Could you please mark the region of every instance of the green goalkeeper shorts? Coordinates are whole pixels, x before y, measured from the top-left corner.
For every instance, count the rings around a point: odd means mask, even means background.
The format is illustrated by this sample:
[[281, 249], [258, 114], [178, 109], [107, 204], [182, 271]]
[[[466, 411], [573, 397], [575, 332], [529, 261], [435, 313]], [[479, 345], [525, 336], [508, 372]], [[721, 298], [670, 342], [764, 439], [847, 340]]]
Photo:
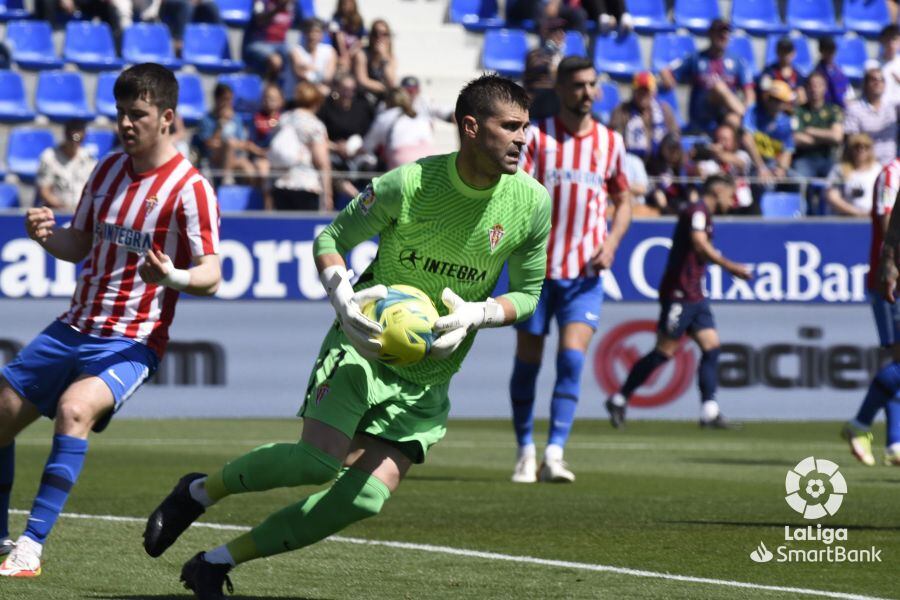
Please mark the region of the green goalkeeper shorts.
[[449, 383], [425, 386], [405, 380], [380, 362], [367, 360], [358, 354], [336, 323], [326, 336], [310, 377], [303, 405], [298, 413], [300, 417], [315, 419], [339, 430], [351, 438], [360, 433], [383, 439], [400, 449], [415, 463], [422, 463], [429, 448], [444, 437], [450, 405], [448, 393]]

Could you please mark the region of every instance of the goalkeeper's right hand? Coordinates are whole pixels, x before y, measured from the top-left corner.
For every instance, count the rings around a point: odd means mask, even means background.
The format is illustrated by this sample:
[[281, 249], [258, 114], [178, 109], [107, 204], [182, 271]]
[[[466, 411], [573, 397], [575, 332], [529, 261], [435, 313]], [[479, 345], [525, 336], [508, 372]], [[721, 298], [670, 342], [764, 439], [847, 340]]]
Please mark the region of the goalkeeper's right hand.
[[369, 359], [378, 358], [382, 345], [376, 338], [382, 333], [382, 326], [363, 315], [361, 308], [368, 302], [383, 299], [387, 296], [387, 288], [383, 285], [377, 285], [355, 293], [350, 282], [353, 273], [340, 265], [332, 265], [324, 269], [320, 274], [320, 280], [327, 293], [342, 328], [349, 341], [362, 356]]

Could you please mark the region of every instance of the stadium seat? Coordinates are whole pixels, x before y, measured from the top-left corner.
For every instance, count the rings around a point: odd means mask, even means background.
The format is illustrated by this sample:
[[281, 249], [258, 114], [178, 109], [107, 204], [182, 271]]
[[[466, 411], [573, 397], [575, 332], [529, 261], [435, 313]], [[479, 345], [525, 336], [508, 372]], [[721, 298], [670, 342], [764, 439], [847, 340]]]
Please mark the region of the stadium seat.
[[651, 68], [658, 72], [667, 67], [674, 61], [696, 52], [696, 45], [693, 36], [687, 33], [660, 33], [654, 36], [653, 44], [651, 54]]
[[776, 218], [780, 217], [797, 218], [802, 217], [805, 213], [805, 203], [802, 196], [798, 193], [780, 192], [766, 192], [762, 195], [761, 202], [761, 208], [762, 216], [766, 218]]
[[244, 66], [244, 62], [232, 59], [228, 41], [227, 29], [222, 25], [200, 23], [187, 25], [185, 30], [182, 57], [185, 63], [193, 65], [202, 72], [220, 73], [240, 71]]
[[514, 27], [525, 30], [534, 31], [537, 25], [535, 21], [531, 18], [519, 19], [513, 19], [509, 16], [516, 13], [518, 5], [523, 4], [530, 4], [530, 0], [506, 0], [506, 22], [508, 27]]
[[664, 89], [666, 88], [659, 88], [657, 94], [657, 100], [667, 104], [671, 107], [679, 127], [683, 129], [686, 124], [680, 110], [676, 92], [674, 88]]
[[62, 68], [64, 62], [57, 57], [51, 35], [51, 29], [49, 23], [42, 21], [34, 21], [14, 20], [7, 23], [6, 42], [10, 48], [13, 60], [20, 68], [37, 70]]
[[250, 22], [252, 15], [252, 10], [253, 0], [216, 0], [220, 16], [225, 23], [229, 26], [242, 28]]
[[18, 186], [10, 183], [0, 183], [0, 209], [19, 208]]
[[103, 72], [98, 75], [96, 83], [95, 105], [96, 113], [110, 119], [116, 119], [117, 115], [113, 90], [115, 81], [118, 76], [118, 72]]
[[889, 24], [890, 18], [885, 0], [843, 0], [843, 6], [842, 15], [844, 28], [849, 31], [853, 31], [870, 38], [878, 37], [883, 27]]
[[474, 31], [482, 31], [486, 29], [503, 27], [505, 23], [504, 19], [499, 16], [499, 10], [497, 0], [451, 0], [449, 10], [450, 22], [463, 25], [466, 29]]
[[786, 22], [790, 29], [797, 29], [805, 34], [818, 37], [842, 33], [843, 29], [836, 24], [833, 2], [817, 0], [788, 0], [786, 11]]
[[240, 73], [220, 76], [217, 82], [227, 84], [234, 93], [234, 102], [235, 110], [242, 115], [249, 117], [259, 109], [263, 88], [262, 80], [257, 74]]
[[222, 212], [237, 212], [251, 210], [263, 210], [263, 204], [262, 197], [258, 190], [250, 186], [230, 185], [221, 185], [217, 191], [217, 196], [219, 207]]
[[738, 0], [732, 3], [731, 21], [734, 27], [741, 29], [752, 35], [762, 36], [777, 33], [785, 33], [789, 31], [780, 18], [778, 6], [776, 0]]
[[30, 17], [30, 14], [24, 6], [23, 0], [0, 0], [0, 21], [5, 21], [17, 19], [26, 19]]
[[667, 32], [674, 31], [675, 27], [668, 18], [665, 2], [664, 0], [628, 0], [627, 4], [629, 13], [632, 15], [634, 27], [637, 32], [643, 34], [648, 33]]
[[837, 48], [835, 57], [835, 61], [841, 68], [846, 76], [855, 84], [861, 82], [865, 69], [865, 64], [868, 58], [865, 42], [862, 38], [852, 33], [836, 38]]
[[503, 75], [514, 77], [521, 77], [525, 69], [525, 58], [529, 49], [525, 31], [514, 29], [487, 30], [484, 37], [483, 56], [483, 65], [485, 69], [495, 71]]
[[314, 0], [296, 0], [295, 13], [300, 22], [307, 19], [316, 17], [316, 13]]
[[12, 71], [0, 70], [0, 122], [24, 122], [34, 120], [35, 114], [28, 106], [23, 80], [20, 74]]
[[[796, 56], [794, 63], [795, 68], [804, 76], [809, 74], [814, 66], [807, 38], [796, 32], [789, 36], [795, 46]], [[778, 62], [776, 48], [778, 41], [783, 36], [780, 34], [775, 34], [768, 37], [766, 43], [765, 66]]]
[[697, 144], [709, 144], [711, 141], [707, 135], [683, 135], [681, 138], [681, 144], [684, 151], [689, 153]]
[[620, 102], [620, 96], [618, 86], [615, 82], [604, 81], [600, 84], [601, 98], [593, 103], [592, 110], [593, 114], [603, 123], [609, 123], [612, 112]]
[[187, 126], [191, 126], [197, 124], [203, 117], [206, 113], [206, 104], [201, 79], [197, 74], [189, 73], [180, 73], [176, 75], [179, 85], [179, 93], [177, 111], [182, 117]]
[[734, 57], [738, 57], [744, 60], [751, 68], [754, 78], [760, 74], [761, 70], [758, 63], [755, 59], [751, 39], [747, 36], [741, 33], [736, 33], [731, 36], [727, 50], [727, 55]]
[[97, 159], [107, 155], [118, 143], [116, 132], [114, 130], [89, 128], [86, 132], [84, 143], [84, 147]]
[[175, 58], [169, 29], [166, 25], [159, 23], [137, 23], [124, 30], [122, 45], [122, 55], [126, 62], [133, 63], [155, 62], [173, 69], [179, 69], [182, 63]]
[[594, 64], [597, 71], [606, 73], [615, 79], [628, 80], [632, 78], [635, 73], [644, 69], [644, 64], [637, 35], [616, 32], [609, 34], [596, 36], [594, 50]]
[[587, 57], [588, 54], [584, 36], [579, 31], [567, 31], [565, 41], [565, 56], [576, 56]]
[[675, 0], [674, 9], [674, 18], [676, 26], [686, 28], [695, 34], [706, 34], [713, 19], [720, 17], [720, 12], [717, 0]]
[[13, 129], [10, 134], [7, 146], [6, 162], [8, 171], [14, 173], [27, 182], [33, 181], [38, 169], [40, 155], [45, 149], [54, 145], [53, 133], [48, 129], [22, 127]]
[[66, 28], [66, 35], [63, 56], [67, 62], [75, 63], [82, 70], [102, 70], [117, 69], [122, 66], [123, 61], [117, 57], [112, 32], [108, 24], [100, 22], [78, 21], [68, 21]]
[[75, 72], [55, 71], [45, 71], [40, 73], [38, 78], [35, 102], [37, 112], [46, 116], [53, 121], [61, 122], [74, 119], [92, 120], [95, 116], [88, 106], [84, 85], [80, 74]]

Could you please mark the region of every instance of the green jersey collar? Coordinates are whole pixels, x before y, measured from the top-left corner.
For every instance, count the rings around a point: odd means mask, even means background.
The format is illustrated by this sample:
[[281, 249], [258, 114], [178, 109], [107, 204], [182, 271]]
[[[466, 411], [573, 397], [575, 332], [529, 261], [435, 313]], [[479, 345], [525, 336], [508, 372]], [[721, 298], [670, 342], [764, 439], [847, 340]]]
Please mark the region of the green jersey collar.
[[448, 155], [447, 168], [449, 178], [453, 186], [458, 192], [466, 197], [474, 199], [485, 199], [489, 198], [502, 187], [510, 176], [503, 174], [495, 185], [488, 188], [481, 189], [472, 187], [463, 181], [459, 175], [456, 165], [456, 159], [459, 152], [454, 152]]

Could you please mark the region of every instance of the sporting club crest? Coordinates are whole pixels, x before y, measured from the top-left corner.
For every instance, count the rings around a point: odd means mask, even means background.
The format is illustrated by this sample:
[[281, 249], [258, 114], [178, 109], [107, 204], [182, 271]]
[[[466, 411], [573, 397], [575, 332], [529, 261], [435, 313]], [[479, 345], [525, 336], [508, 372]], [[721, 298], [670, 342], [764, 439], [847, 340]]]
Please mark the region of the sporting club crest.
[[156, 195], [152, 195], [146, 199], [144, 205], [145, 215], [149, 215], [152, 212], [159, 202], [159, 201]]
[[500, 224], [496, 224], [488, 230], [489, 237], [490, 249], [491, 253], [493, 253], [505, 234], [504, 227]]

